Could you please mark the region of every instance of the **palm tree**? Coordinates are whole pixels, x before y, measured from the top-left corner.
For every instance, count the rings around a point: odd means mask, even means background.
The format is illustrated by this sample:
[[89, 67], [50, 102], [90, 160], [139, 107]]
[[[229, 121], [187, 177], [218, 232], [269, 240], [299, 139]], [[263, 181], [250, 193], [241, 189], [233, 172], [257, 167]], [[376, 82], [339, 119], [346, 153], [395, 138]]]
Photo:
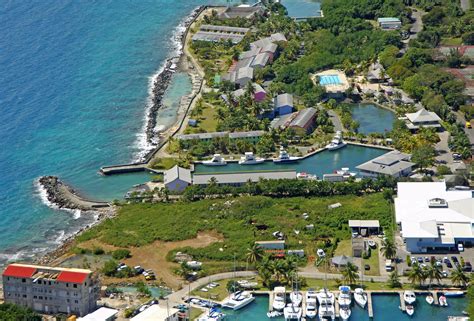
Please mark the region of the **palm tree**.
[[442, 273], [440, 268], [437, 264], [436, 266], [436, 261], [432, 260], [430, 265], [426, 268], [425, 272], [426, 276], [429, 280], [429, 285], [431, 286], [433, 280], [437, 280], [438, 285], [442, 277]]
[[387, 259], [393, 259], [395, 256], [396, 258], [397, 248], [395, 244], [392, 240], [387, 239], [382, 241], [382, 246], [380, 249], [382, 253], [385, 257]]
[[262, 259], [264, 255], [264, 251], [263, 250], [258, 244], [254, 243], [251, 247], [247, 249], [247, 256], [246, 254], [247, 265], [249, 264], [253, 264], [258, 262]]
[[342, 271], [343, 281], [348, 284], [355, 284], [357, 280], [359, 277], [359, 275], [357, 271], [357, 267], [352, 263], [348, 262], [346, 266]]
[[469, 281], [469, 277], [466, 275], [462, 269], [461, 265], [458, 264], [455, 270], [452, 271], [451, 276], [451, 280], [454, 285], [459, 286], [465, 287]]
[[391, 273], [390, 274], [388, 282], [389, 287], [394, 288], [398, 288], [402, 286], [399, 275], [398, 274], [397, 270], [395, 270]]
[[412, 269], [409, 273], [408, 275], [408, 279], [413, 283], [411, 284], [415, 284], [418, 283], [420, 287], [421, 286], [425, 279], [425, 273], [419, 264], [417, 262], [412, 265]]

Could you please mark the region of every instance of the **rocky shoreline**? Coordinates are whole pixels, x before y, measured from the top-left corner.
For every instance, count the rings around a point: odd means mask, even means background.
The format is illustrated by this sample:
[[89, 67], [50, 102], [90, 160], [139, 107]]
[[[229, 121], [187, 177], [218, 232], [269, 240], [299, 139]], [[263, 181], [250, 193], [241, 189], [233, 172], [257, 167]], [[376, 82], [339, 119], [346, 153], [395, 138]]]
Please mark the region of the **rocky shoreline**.
[[147, 113], [147, 121], [145, 131], [147, 143], [154, 147], [146, 153], [141, 160], [147, 160], [155, 151], [155, 150], [159, 145], [159, 133], [156, 129], [158, 111], [162, 106], [163, 97], [171, 81], [173, 75], [181, 64], [179, 63], [184, 56], [183, 49], [185, 45], [185, 40], [190, 26], [206, 6], [200, 6], [192, 11], [190, 15], [184, 20], [183, 25], [184, 30], [181, 34], [177, 35], [177, 39], [179, 39], [180, 47], [177, 51], [179, 55], [166, 59], [164, 66], [163, 71], [156, 76], [152, 90], [152, 104]]

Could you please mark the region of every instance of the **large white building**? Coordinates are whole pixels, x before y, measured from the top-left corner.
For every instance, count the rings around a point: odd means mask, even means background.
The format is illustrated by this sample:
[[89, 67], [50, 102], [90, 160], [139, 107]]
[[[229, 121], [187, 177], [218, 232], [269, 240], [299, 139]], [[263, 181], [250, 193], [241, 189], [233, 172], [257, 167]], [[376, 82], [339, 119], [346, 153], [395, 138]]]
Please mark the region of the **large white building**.
[[395, 200], [396, 221], [399, 226], [408, 251], [416, 253], [435, 251], [445, 251], [456, 250], [457, 244], [472, 245], [474, 241], [474, 201], [472, 191], [447, 190], [445, 182], [399, 182], [397, 186], [398, 194]]

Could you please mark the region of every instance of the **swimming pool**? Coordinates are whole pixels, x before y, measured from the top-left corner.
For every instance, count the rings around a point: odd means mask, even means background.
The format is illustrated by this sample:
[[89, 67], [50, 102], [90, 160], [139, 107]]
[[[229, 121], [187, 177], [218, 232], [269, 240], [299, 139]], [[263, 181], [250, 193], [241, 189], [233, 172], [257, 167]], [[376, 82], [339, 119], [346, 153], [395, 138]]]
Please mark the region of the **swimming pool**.
[[342, 84], [342, 83], [338, 75], [323, 75], [319, 76], [320, 81], [320, 85], [324, 86], [327, 85], [338, 85]]

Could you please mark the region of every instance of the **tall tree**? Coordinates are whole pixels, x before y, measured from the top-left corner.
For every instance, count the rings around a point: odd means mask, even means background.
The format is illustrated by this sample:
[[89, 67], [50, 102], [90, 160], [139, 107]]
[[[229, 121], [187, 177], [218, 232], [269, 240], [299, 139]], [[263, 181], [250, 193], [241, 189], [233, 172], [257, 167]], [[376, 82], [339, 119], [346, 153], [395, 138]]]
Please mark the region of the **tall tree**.
[[454, 285], [459, 286], [465, 287], [469, 281], [469, 277], [464, 273], [460, 264], [458, 264], [455, 269], [451, 272], [451, 280]]
[[382, 241], [382, 246], [380, 249], [382, 253], [385, 257], [387, 259], [391, 259], [395, 258], [397, 253], [397, 249], [396, 246], [392, 240], [388, 239]]
[[439, 285], [439, 283], [442, 277], [442, 272], [439, 266], [437, 265], [435, 260], [432, 260], [430, 264], [431, 265], [428, 265], [425, 271], [427, 277], [429, 281], [429, 283], [430, 287], [434, 279], [435, 280], [436, 280]]
[[357, 267], [353, 264], [349, 262], [348, 262], [346, 266], [342, 271], [343, 281], [347, 283], [348, 284], [355, 284], [359, 277], [359, 275], [357, 271]]
[[411, 284], [417, 284], [417, 282], [419, 286], [421, 286], [425, 279], [425, 274], [423, 270], [420, 265], [417, 262], [412, 265], [412, 268], [408, 275], [408, 279], [413, 283]]
[[412, 154], [412, 161], [416, 163], [419, 167], [422, 170], [434, 164], [435, 152], [434, 148], [432, 146], [426, 145], [425, 145], [415, 148]]
[[258, 244], [254, 243], [251, 247], [247, 249], [246, 260], [247, 260], [247, 264], [254, 264], [258, 262], [262, 259], [264, 255], [264, 251], [263, 250]]

